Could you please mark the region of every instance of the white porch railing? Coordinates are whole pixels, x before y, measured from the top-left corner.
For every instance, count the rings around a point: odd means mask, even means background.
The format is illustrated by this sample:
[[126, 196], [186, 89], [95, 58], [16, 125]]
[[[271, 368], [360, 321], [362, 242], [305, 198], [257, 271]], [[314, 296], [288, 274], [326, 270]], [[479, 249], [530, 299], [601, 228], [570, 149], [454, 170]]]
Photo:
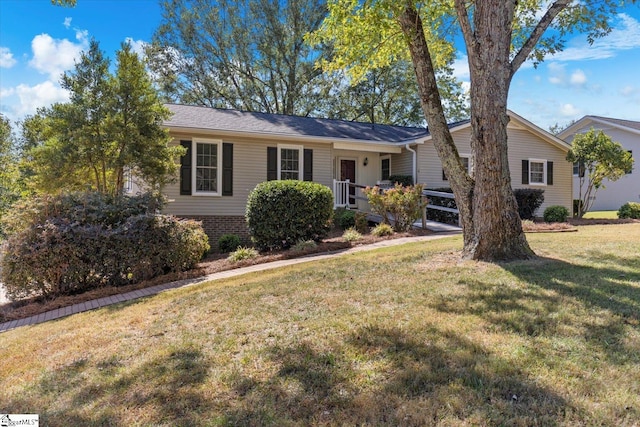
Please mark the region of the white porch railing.
[[349, 186], [350, 182], [349, 180], [341, 181], [334, 179], [333, 182], [334, 206], [334, 208], [343, 207], [349, 207]]

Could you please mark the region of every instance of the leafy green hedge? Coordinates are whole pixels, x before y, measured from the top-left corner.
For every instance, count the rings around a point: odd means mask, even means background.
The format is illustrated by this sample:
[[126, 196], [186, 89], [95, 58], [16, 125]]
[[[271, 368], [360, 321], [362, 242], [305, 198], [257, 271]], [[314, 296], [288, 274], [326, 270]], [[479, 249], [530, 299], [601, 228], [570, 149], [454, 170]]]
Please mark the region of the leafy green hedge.
[[521, 219], [533, 220], [535, 217], [535, 213], [539, 207], [544, 203], [544, 189], [535, 189], [523, 188], [514, 190], [514, 194], [518, 207], [518, 211]]
[[4, 284], [9, 298], [16, 299], [32, 296], [44, 296], [51, 297], [82, 292], [102, 286], [120, 286], [146, 280], [165, 273], [185, 270], [193, 267], [209, 249], [207, 237], [199, 223], [151, 213], [145, 197], [135, 197], [128, 200], [93, 194], [72, 194], [68, 195], [40, 197], [24, 203], [23, 218], [29, 218], [29, 222], [19, 227], [13, 225], [14, 231], [3, 245], [2, 272], [0, 279]]
[[567, 208], [563, 206], [558, 205], [554, 205], [546, 208], [543, 214], [543, 218], [545, 222], [565, 222], [569, 216], [569, 212]]
[[618, 211], [618, 218], [624, 219], [628, 218], [633, 219], [640, 219], [640, 203], [636, 202], [628, 202], [622, 205]]
[[[540, 189], [517, 189], [513, 191], [518, 205], [518, 209], [521, 219], [534, 219], [535, 213], [544, 201], [544, 190]], [[458, 214], [434, 209], [429, 209], [427, 212], [428, 219], [439, 222], [456, 225], [458, 224]], [[457, 207], [455, 199], [433, 196], [429, 196], [430, 204], [456, 209]], [[450, 193], [453, 193], [452, 188], [437, 188], [428, 190]]]
[[301, 240], [319, 240], [326, 236], [331, 227], [333, 212], [333, 194], [329, 188], [317, 183], [292, 180], [269, 181], [258, 184], [249, 195], [246, 210], [246, 217], [250, 234], [255, 245], [261, 250], [285, 248], [291, 247]]

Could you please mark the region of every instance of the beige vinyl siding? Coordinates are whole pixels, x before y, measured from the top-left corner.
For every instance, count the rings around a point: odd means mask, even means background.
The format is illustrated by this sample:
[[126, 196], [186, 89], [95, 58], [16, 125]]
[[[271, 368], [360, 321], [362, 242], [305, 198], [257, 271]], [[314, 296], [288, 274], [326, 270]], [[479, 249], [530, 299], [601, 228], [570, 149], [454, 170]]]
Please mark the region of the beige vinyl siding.
[[[566, 152], [538, 138], [534, 135], [524, 130], [509, 129], [509, 159], [513, 189], [524, 188], [537, 188], [544, 189], [544, 204], [536, 211], [536, 216], [541, 216], [546, 208], [553, 205], [560, 205], [565, 207], [572, 213], [572, 179], [573, 165], [566, 161]], [[553, 162], [553, 185], [532, 185], [522, 184], [522, 163], [523, 159], [542, 159]]]
[[[401, 154], [395, 154], [391, 155], [391, 175], [413, 175], [413, 154], [404, 148]], [[414, 149], [414, 147], [410, 147]]]
[[[513, 188], [539, 188], [544, 189], [545, 202], [535, 214], [541, 217], [545, 208], [552, 205], [562, 205], [572, 212], [572, 165], [565, 160], [566, 152], [526, 130], [508, 127], [508, 154]], [[449, 182], [442, 179], [442, 166], [432, 142], [428, 140], [426, 144], [418, 146], [418, 182], [423, 183], [429, 188], [451, 187]], [[553, 162], [553, 185], [547, 185], [543, 186], [522, 184], [522, 159], [542, 159]], [[460, 155], [470, 154], [470, 126], [452, 133]]]
[[[232, 138], [222, 138], [223, 143], [233, 143], [233, 196], [204, 196], [180, 195], [179, 182], [167, 186], [165, 193], [169, 201], [164, 210], [166, 214], [181, 215], [198, 215], [231, 216], [244, 215], [248, 195], [255, 187], [259, 183], [267, 180], [267, 147], [277, 147], [277, 141], [266, 141]], [[332, 187], [331, 164], [331, 149], [329, 144], [311, 144], [286, 142], [287, 145], [301, 145], [306, 149], [313, 149], [313, 181]], [[172, 144], [176, 146], [181, 140], [189, 140], [198, 137], [215, 140], [215, 136], [207, 135], [185, 135], [175, 134]]]

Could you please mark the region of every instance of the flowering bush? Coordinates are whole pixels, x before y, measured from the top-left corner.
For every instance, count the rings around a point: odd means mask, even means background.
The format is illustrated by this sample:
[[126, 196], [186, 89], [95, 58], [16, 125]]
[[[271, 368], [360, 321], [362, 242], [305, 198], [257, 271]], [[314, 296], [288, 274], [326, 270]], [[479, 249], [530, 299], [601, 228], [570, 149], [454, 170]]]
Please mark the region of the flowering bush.
[[392, 225], [395, 231], [400, 232], [409, 230], [413, 223], [421, 217], [422, 208], [426, 205], [426, 200], [422, 196], [423, 186], [420, 184], [405, 187], [397, 183], [393, 188], [386, 190], [381, 190], [378, 186], [372, 187], [367, 187], [363, 191], [367, 198], [373, 212], [381, 216], [384, 223]]

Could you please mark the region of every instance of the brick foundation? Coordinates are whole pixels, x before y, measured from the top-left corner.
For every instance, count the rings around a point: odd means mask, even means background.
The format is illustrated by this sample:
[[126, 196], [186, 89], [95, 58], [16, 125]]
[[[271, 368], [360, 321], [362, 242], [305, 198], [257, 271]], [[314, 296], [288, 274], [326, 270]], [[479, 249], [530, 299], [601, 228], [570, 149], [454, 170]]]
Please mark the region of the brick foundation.
[[209, 242], [212, 251], [218, 251], [218, 239], [224, 234], [234, 234], [239, 236], [244, 244], [250, 243], [250, 239], [245, 217], [243, 216], [199, 216], [179, 215], [180, 218], [191, 219], [201, 222], [204, 230], [209, 238]]

